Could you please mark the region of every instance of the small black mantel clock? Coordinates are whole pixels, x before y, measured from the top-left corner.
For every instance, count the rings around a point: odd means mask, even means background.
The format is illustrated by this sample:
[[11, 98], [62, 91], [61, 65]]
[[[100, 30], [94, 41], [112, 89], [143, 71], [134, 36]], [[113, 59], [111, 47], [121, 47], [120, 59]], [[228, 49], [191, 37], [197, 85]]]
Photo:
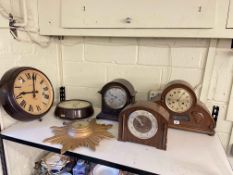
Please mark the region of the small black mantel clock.
[[98, 114], [96, 118], [99, 119], [105, 119], [109, 120], [118, 121], [118, 116], [121, 111], [128, 105], [135, 102], [135, 96], [136, 92], [132, 84], [128, 81], [124, 79], [116, 79], [112, 81], [107, 83], [103, 87], [99, 92], [101, 94], [102, 100], [102, 109], [100, 113]]

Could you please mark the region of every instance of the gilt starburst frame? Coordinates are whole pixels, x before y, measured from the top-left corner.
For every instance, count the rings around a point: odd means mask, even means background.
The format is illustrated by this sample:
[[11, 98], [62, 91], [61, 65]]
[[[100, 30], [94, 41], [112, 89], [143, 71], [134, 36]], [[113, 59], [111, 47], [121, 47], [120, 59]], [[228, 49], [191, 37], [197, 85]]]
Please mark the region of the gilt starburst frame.
[[52, 144], [62, 144], [63, 146], [61, 150], [61, 154], [62, 154], [69, 150], [74, 150], [75, 148], [83, 146], [83, 147], [87, 147], [93, 150], [95, 150], [97, 145], [99, 145], [100, 140], [107, 139], [115, 137], [108, 131], [112, 126], [113, 125], [99, 124], [96, 123], [96, 119], [93, 119], [89, 122], [83, 122], [77, 121], [62, 127], [57, 127], [55, 126], [51, 127], [52, 130], [54, 134], [55, 135], [51, 137], [44, 140], [44, 142], [48, 142]]

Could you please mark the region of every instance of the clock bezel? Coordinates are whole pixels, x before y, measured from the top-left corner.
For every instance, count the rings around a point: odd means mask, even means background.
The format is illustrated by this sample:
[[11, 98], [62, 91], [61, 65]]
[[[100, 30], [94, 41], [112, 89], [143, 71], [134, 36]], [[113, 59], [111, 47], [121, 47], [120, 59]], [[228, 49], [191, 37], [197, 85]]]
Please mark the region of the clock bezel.
[[[9, 70], [5, 73], [0, 81], [0, 91], [1, 97], [0, 99], [3, 107], [8, 114], [14, 118], [18, 120], [24, 121], [28, 121], [40, 118], [49, 112], [49, 111], [53, 105], [54, 101], [54, 89], [52, 84], [48, 77], [41, 71], [35, 68], [31, 67], [17, 67]], [[14, 84], [16, 79], [21, 72], [25, 71], [26, 70], [33, 70], [43, 74], [48, 81], [51, 87], [52, 93], [51, 105], [49, 107], [46, 111], [40, 114], [33, 114], [29, 113], [22, 109], [16, 101], [16, 100], [14, 96]]]
[[[195, 93], [194, 90], [191, 85], [184, 81], [180, 80], [175, 80], [169, 83], [165, 86], [163, 92], [162, 90], [161, 98], [161, 102], [162, 102], [164, 107], [170, 112], [174, 114], [180, 115], [185, 114], [191, 110], [196, 104], [197, 102], [197, 98]], [[189, 93], [191, 98], [192, 98], [192, 105], [186, 110], [182, 112], [177, 112], [172, 110], [167, 106], [166, 101], [166, 96], [172, 89], [176, 89], [174, 88], [180, 88], [184, 89]]]
[[[129, 101], [129, 94], [126, 89], [121, 86], [117, 85], [115, 86], [113, 85], [108, 88], [104, 90], [106, 91], [103, 92], [103, 98], [105, 105], [112, 109], [112, 110], [116, 110], [121, 109], [125, 107]], [[108, 90], [109, 92], [109, 90], [113, 88], [117, 88], [123, 90], [126, 94], [126, 100], [124, 105], [119, 108], [113, 108], [109, 105], [107, 103], [105, 99], [105, 96]]]
[[[92, 103], [89, 101], [78, 99], [72, 99], [68, 100], [62, 101], [61, 102], [57, 104], [55, 111], [55, 116], [56, 116], [63, 119], [71, 120], [82, 119], [90, 117], [93, 115], [94, 111]], [[89, 105], [83, 108], [68, 108], [60, 107], [59, 105], [64, 102], [69, 102], [71, 101], [81, 101], [89, 103]]]
[[[129, 114], [127, 124], [127, 126], [131, 134], [140, 139], [145, 140], [149, 139], [155, 136], [158, 130], [158, 124], [157, 117], [153, 116], [155, 115], [153, 114], [147, 110], [137, 109], [139, 110], [136, 110]], [[141, 133], [141, 136], [140, 136], [136, 134], [140, 134], [140, 130], [139, 132], [135, 127], [132, 129], [130, 128], [129, 124], [135, 125], [133, 123], [135, 119], [138, 116], [132, 116], [133, 114], [134, 113], [138, 111], [143, 111], [149, 113], [150, 116], [151, 114], [151, 117], [147, 116], [145, 116], [143, 117], [149, 118], [150, 121], [152, 126], [149, 131], [145, 132], [145, 133]], [[149, 137], [148, 135], [146, 136], [145, 136], [147, 132], [148, 133], [152, 131], [150, 130], [154, 130], [153, 134], [153, 135]], [[153, 125], [157, 128], [153, 129]], [[153, 124], [153, 123], [153, 119], [155, 123]], [[133, 129], [134, 131], [136, 133], [133, 133]], [[130, 122], [131, 120], [132, 122], [132, 123]]]

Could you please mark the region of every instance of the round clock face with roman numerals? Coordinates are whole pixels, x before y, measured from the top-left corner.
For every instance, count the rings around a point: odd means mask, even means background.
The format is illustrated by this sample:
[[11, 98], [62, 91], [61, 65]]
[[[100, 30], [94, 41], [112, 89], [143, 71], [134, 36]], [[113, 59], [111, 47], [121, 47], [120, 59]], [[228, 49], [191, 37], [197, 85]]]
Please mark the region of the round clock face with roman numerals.
[[50, 81], [45, 74], [38, 70], [34, 68], [28, 67], [18, 67], [20, 68], [15, 68], [8, 71], [4, 74], [0, 82], [0, 97], [1, 103], [8, 114], [15, 118], [19, 120], [30, 120], [38, 118], [44, 115], [48, 112], [52, 105], [54, 100], [54, 93], [52, 85]]
[[35, 115], [39, 115], [45, 112], [51, 107], [53, 100], [53, 89], [50, 82], [46, 76], [42, 73], [36, 70], [30, 69], [23, 71], [19, 73], [15, 80], [14, 85], [14, 98], [16, 99], [16, 103], [25, 111], [31, 114]]

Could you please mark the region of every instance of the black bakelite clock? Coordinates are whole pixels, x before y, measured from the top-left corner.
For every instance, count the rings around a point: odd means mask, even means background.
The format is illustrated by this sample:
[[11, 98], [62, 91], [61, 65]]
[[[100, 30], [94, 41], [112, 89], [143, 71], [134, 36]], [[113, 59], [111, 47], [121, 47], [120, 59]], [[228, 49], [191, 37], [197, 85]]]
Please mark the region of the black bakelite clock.
[[54, 98], [54, 92], [53, 87], [49, 79], [44, 73], [37, 69], [30, 67], [18, 67], [8, 70], [3, 76], [0, 81], [0, 101], [3, 107], [8, 114], [14, 118], [20, 120], [31, 120], [35, 119], [40, 118], [44, 115], [49, 111], [53, 104]]
[[116, 79], [104, 85], [102, 89], [98, 92], [101, 94], [102, 99], [102, 103], [101, 112], [97, 115], [96, 119], [105, 119], [109, 120], [118, 121], [118, 116], [121, 111], [128, 105], [135, 102], [135, 96], [136, 92], [132, 84], [128, 81], [124, 79]]

